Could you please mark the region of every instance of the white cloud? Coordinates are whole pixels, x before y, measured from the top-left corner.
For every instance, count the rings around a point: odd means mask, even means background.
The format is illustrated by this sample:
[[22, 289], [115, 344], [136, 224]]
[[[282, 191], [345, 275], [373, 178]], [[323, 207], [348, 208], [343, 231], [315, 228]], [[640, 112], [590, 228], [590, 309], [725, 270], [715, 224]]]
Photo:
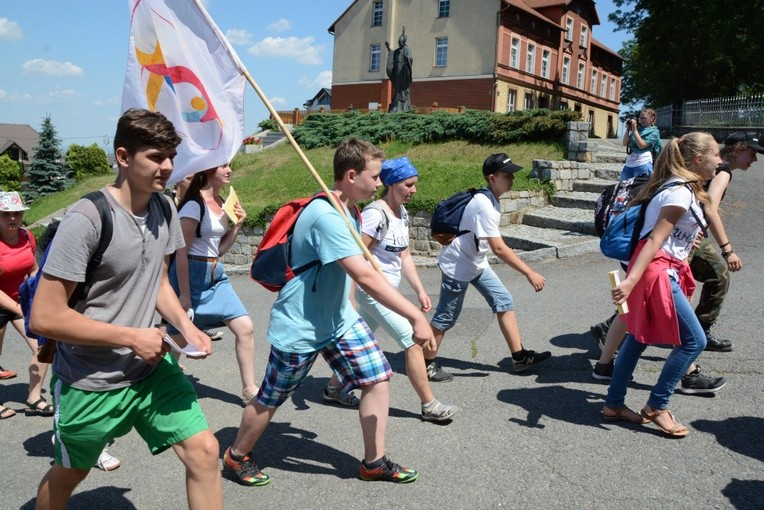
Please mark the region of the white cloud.
[[233, 45], [247, 45], [252, 44], [252, 35], [249, 31], [242, 29], [229, 29], [225, 35], [229, 42]]
[[270, 103], [274, 106], [283, 106], [287, 104], [287, 100], [285, 98], [276, 96], [269, 99]]
[[293, 37], [281, 38], [268, 37], [250, 47], [247, 52], [252, 55], [264, 57], [284, 57], [297, 60], [300, 64], [315, 65], [319, 65], [323, 62], [320, 53], [323, 49], [323, 46], [313, 44], [315, 40], [312, 36], [301, 38]]
[[84, 73], [83, 69], [69, 62], [61, 62], [39, 59], [33, 59], [22, 64], [22, 68], [25, 74], [42, 74], [52, 76], [82, 76]]
[[273, 32], [277, 32], [277, 33], [286, 31], [291, 29], [291, 23], [289, 20], [282, 18], [275, 22], [268, 25], [266, 30]]
[[321, 71], [316, 77], [312, 79], [305, 77], [303, 77], [298, 80], [298, 84], [305, 87], [309, 89], [326, 88], [331, 88], [332, 80], [332, 71]]
[[5, 40], [14, 41], [23, 39], [23, 35], [21, 27], [15, 22], [8, 19], [4, 17], [0, 17], [0, 40]]
[[2, 99], [6, 97], [7, 94], [4, 89], [0, 89], [0, 99]]

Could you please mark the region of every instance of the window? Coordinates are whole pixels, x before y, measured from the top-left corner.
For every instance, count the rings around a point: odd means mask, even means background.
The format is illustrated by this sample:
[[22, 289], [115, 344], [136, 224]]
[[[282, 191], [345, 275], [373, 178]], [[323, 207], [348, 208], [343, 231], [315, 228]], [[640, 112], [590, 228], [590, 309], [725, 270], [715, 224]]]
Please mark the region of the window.
[[600, 96], [605, 97], [606, 97], [607, 87], [607, 76], [603, 75], [601, 81], [600, 92]]
[[526, 92], [524, 98], [524, 109], [526, 110], [533, 109], [533, 94], [531, 93]]
[[615, 100], [615, 96], [616, 82], [615, 78], [611, 78], [610, 84], [609, 99], [611, 100]]
[[510, 61], [509, 63], [510, 67], [515, 68], [515, 69], [519, 68], [519, 62], [520, 40], [517, 38], [512, 38], [511, 44], [510, 57]]
[[566, 56], [565, 56], [563, 60], [562, 75], [562, 83], [567, 84], [569, 83], [570, 65], [570, 58]]
[[450, 0], [439, 0], [438, 5], [438, 17], [449, 17], [450, 13]]
[[517, 91], [513, 89], [509, 89], [507, 95], [508, 95], [507, 104], [507, 112], [511, 112], [516, 111]]
[[382, 26], [383, 10], [383, 1], [375, 1], [373, 4], [373, 13], [372, 26]]
[[581, 29], [580, 40], [580, 46], [584, 48], [588, 47], [587, 46], [587, 38], [588, 32], [587, 27], [582, 25]]
[[568, 41], [573, 41], [573, 36], [574, 20], [571, 18], [567, 18], [566, 23], [566, 33], [565, 40]]
[[561, 101], [559, 105], [560, 110], [569, 110], [569, 103], [566, 101]]
[[592, 94], [596, 94], [597, 90], [597, 74], [598, 74], [596, 70], [592, 70], [590, 85], [590, 91]]
[[527, 72], [533, 74], [535, 70], [535, 52], [536, 50], [535, 45], [529, 43], [527, 48], [526, 69]]
[[436, 52], [435, 67], [445, 67], [447, 64], [448, 42], [448, 37], [437, 37], [436, 40]]
[[584, 87], [585, 63], [579, 63], [578, 65], [577, 84], [577, 88], [582, 89], [583, 91]]
[[541, 75], [544, 78], [549, 78], [549, 69], [550, 51], [546, 49], [542, 51]]
[[380, 71], [381, 55], [381, 44], [372, 44], [370, 48], [370, 58], [369, 71]]

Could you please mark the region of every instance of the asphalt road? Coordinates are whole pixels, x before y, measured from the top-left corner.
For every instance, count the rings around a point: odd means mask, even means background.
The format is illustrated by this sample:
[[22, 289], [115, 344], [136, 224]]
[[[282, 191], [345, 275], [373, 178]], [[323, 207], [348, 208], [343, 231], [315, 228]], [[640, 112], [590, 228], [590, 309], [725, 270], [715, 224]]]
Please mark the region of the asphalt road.
[[[745, 265], [735, 276], [716, 333], [735, 342], [734, 353], [703, 353], [699, 359], [704, 371], [731, 379], [716, 397], [674, 395], [671, 405], [678, 419], [690, 426], [691, 434], [683, 439], [667, 439], [653, 426], [603, 424], [600, 412], [607, 386], [591, 380], [590, 371], [599, 350], [589, 334], [589, 326], [610, 314], [607, 272], [618, 265], [596, 254], [573, 260], [553, 260], [533, 264], [547, 279], [547, 287], [536, 295], [524, 279], [505, 266], [495, 267], [514, 295], [525, 347], [551, 350], [554, 356], [545, 366], [519, 375], [512, 374], [509, 354], [496, 322], [476, 291], [469, 292], [461, 318], [444, 342], [441, 363], [456, 376], [454, 382], [433, 386], [437, 398], [464, 407], [452, 424], [442, 426], [420, 421], [418, 401], [403, 372], [403, 357], [392, 340], [383, 335], [379, 338], [394, 368], [387, 445], [392, 460], [420, 470], [420, 480], [408, 485], [364, 482], [356, 477], [362, 446], [356, 411], [322, 404], [321, 391], [330, 374], [325, 363], [318, 362], [303, 387], [280, 410], [255, 451], [257, 462], [273, 477], [270, 486], [246, 488], [226, 479], [223, 483], [227, 508], [556, 508], [764, 508], [764, 414], [761, 410], [764, 314], [762, 290], [764, 215], [764, 164], [759, 163], [746, 173], [736, 171], [723, 206], [729, 234]], [[111, 451], [122, 460], [122, 468], [108, 474], [94, 470], [73, 496], [70, 508], [182, 508], [186, 506], [183, 469], [171, 450], [153, 458], [135, 432], [118, 440]], [[33, 508], [37, 483], [51, 463], [50, 419], [20, 415], [0, 422], [3, 448], [0, 457], [0, 508]], [[213, 431], [224, 448], [233, 441], [240, 419], [239, 382], [230, 332], [207, 361], [185, 361]], [[0, 363], [22, 375], [0, 383], [0, 400], [20, 410], [26, 395], [25, 365], [29, 351], [15, 332], [8, 333]], [[268, 348], [263, 336], [273, 295], [239, 275], [232, 280], [257, 324], [256, 372], [263, 373]], [[643, 406], [668, 350], [650, 347], [639, 364], [626, 403], [636, 410]], [[439, 280], [438, 269], [421, 269], [423, 280], [435, 299]]]

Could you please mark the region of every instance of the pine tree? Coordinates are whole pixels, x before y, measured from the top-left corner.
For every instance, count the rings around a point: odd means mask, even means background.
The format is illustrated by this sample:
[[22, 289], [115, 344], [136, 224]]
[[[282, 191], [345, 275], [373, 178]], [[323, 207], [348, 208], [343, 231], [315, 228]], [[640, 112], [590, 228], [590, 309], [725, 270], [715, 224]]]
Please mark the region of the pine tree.
[[39, 138], [39, 145], [34, 148], [35, 152], [30, 168], [26, 173], [26, 179], [23, 185], [23, 193], [25, 200], [31, 202], [40, 197], [63, 190], [66, 186], [68, 180], [69, 170], [61, 161], [60, 141], [49, 115], [43, 119], [42, 127]]

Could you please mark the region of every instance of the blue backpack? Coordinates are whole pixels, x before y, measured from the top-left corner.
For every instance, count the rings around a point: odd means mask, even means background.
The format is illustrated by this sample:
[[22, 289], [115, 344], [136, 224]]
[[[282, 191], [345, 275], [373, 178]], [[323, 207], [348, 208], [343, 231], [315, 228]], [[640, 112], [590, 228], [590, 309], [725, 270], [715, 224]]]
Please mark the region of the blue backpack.
[[[674, 181], [657, 189], [646, 201], [629, 206], [620, 215], [612, 216], [600, 240], [600, 250], [607, 257], [626, 262], [630, 260], [640, 239], [639, 235], [644, 225], [646, 210], [649, 203], [661, 192], [671, 187], [681, 185], [687, 186], [692, 191], [686, 182]], [[704, 236], [707, 236], [706, 225], [696, 214], [693, 209], [689, 207], [691, 213], [703, 230]]]
[[[32, 305], [38, 284], [43, 274], [43, 267], [60, 223], [57, 219], [49, 225], [40, 238], [37, 248], [42, 251], [37, 273], [26, 280], [19, 286], [19, 303], [22, 309], [26, 336], [37, 340], [40, 348], [38, 355], [38, 361], [51, 363], [55, 352], [55, 341], [33, 333], [29, 327]], [[95, 206], [99, 214], [101, 225], [101, 236], [97, 247], [87, 264], [85, 281], [78, 283], [68, 302], [69, 306], [73, 308], [78, 302], [84, 298], [95, 269], [101, 262], [103, 255], [112, 239], [113, 225], [110, 206], [102, 191], [94, 191], [83, 196], [82, 199], [90, 200]], [[151, 202], [159, 201], [164, 216], [168, 225], [172, 216], [171, 207], [168, 201], [158, 191], [151, 195]]]
[[481, 193], [490, 198], [491, 191], [486, 188], [477, 189], [471, 188], [465, 191], [458, 192], [445, 200], [437, 204], [432, 215], [430, 228], [431, 232], [431, 237], [442, 245], [448, 245], [457, 237], [470, 231], [459, 229], [464, 211], [467, 205], [477, 193]]

